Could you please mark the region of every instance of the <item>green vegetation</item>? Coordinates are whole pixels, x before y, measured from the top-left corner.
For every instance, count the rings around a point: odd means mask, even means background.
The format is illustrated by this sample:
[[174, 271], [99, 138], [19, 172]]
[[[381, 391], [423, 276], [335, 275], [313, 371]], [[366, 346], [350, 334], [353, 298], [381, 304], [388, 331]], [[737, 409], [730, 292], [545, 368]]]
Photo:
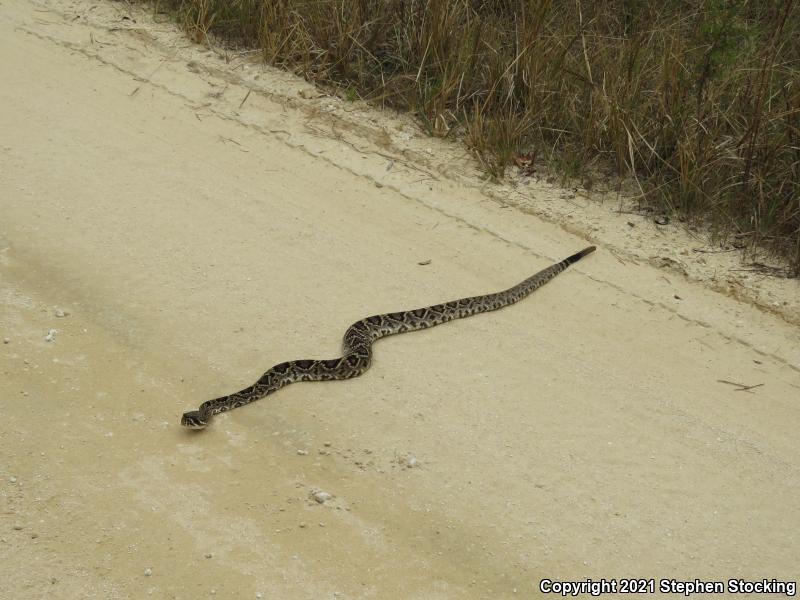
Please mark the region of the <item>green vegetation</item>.
[[267, 62], [296, 71], [311, 80], [339, 86], [349, 98], [361, 97], [399, 109], [413, 111], [431, 134], [462, 136], [490, 175], [500, 178], [516, 153], [535, 152], [569, 176], [613, 172], [638, 179], [643, 204], [659, 206], [709, 225], [715, 233], [782, 254], [800, 274], [800, 12], [791, 0], [742, 1], [730, 0], [612, 0], [561, 2], [537, 0], [165, 0], [200, 41], [210, 31], [245, 44], [262, 47]]

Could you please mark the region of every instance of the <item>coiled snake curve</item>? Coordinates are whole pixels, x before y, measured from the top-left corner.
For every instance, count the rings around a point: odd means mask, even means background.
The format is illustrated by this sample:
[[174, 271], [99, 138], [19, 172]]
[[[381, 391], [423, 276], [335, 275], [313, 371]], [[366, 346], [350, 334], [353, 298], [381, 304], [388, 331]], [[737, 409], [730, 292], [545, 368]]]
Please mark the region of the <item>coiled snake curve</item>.
[[370, 316], [351, 325], [344, 334], [342, 357], [326, 360], [297, 360], [279, 363], [266, 371], [256, 383], [233, 394], [204, 402], [197, 410], [184, 413], [181, 420], [183, 426], [194, 429], [205, 429], [213, 415], [245, 405], [262, 398], [291, 383], [305, 381], [343, 380], [361, 375], [370, 367], [372, 358], [372, 345], [377, 339], [390, 335], [428, 328], [456, 319], [499, 309], [518, 302], [565, 270], [569, 266], [594, 251], [595, 247], [591, 246], [539, 272], [507, 290], [492, 294], [461, 299], [414, 310]]

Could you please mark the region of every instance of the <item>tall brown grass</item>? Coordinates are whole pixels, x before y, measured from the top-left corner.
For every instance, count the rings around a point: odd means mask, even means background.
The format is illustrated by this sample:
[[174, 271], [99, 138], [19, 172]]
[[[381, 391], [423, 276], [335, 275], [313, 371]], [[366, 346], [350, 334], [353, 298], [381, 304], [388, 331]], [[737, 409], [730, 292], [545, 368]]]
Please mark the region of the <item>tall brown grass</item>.
[[533, 0], [161, 0], [177, 13], [199, 40], [210, 31], [262, 49], [267, 62], [296, 71], [311, 80], [336, 85], [378, 103], [414, 112], [431, 134], [462, 136], [491, 176], [501, 177], [515, 153], [536, 151], [566, 177], [583, 176], [605, 168], [639, 180], [642, 204], [655, 205], [706, 223], [715, 232], [781, 254], [800, 275], [800, 14], [793, 0], [740, 1], [732, 0], [609, 0], [560, 2]]

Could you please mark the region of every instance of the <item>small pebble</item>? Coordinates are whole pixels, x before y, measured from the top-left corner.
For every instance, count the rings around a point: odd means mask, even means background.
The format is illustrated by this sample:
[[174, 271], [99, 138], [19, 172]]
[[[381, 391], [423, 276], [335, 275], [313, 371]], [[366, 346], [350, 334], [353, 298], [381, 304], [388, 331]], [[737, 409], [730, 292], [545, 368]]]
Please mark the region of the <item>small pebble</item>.
[[55, 329], [50, 329], [45, 337], [45, 341], [50, 342], [54, 341], [57, 330]]
[[212, 553], [206, 553], [205, 556], [206, 559], [211, 559], [213, 555]]
[[13, 527], [13, 529], [18, 531], [23, 529], [23, 526], [19, 524], [15, 524]]
[[320, 490], [313, 493], [313, 497], [315, 501], [321, 504], [332, 498], [332, 495], [326, 492]]
[[10, 483], [12, 483], [12, 484], [17, 482], [17, 478], [15, 476], [11, 476], [9, 479]]
[[36, 533], [32, 533], [30, 537], [33, 539], [34, 539], [38, 538], [38, 534]]
[[297, 452], [298, 455], [302, 455], [303, 456], [308, 454], [308, 452], [306, 450], [298, 449]]
[[4, 337], [3, 339], [3, 343], [5, 344], [9, 344], [11, 340], [7, 337]]
[[299, 525], [300, 528], [304, 528], [306, 527], [306, 523], [304, 522], [300, 522]]
[[68, 316], [70, 314], [69, 312], [59, 308], [55, 310], [55, 316], [61, 318]]
[[150, 568], [146, 568], [144, 571], [144, 575], [148, 577], [152, 575], [152, 569]]

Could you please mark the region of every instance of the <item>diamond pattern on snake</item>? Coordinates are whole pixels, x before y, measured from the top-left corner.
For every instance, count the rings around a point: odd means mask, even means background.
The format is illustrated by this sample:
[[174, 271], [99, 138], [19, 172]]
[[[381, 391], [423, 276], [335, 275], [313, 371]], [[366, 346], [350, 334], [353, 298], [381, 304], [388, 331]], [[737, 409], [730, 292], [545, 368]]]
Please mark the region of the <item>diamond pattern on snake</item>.
[[419, 309], [370, 316], [355, 323], [348, 328], [344, 335], [342, 357], [325, 360], [304, 359], [279, 363], [265, 372], [253, 385], [229, 395], [207, 401], [201, 404], [197, 410], [184, 413], [181, 420], [183, 426], [193, 429], [202, 429], [207, 427], [213, 415], [246, 405], [273, 393], [291, 383], [309, 381], [342, 380], [359, 376], [369, 369], [372, 361], [372, 346], [375, 341], [386, 336], [429, 328], [449, 321], [499, 309], [513, 304], [523, 299], [561, 273], [569, 266], [594, 251], [595, 247], [591, 246], [563, 260], [544, 269], [507, 290], [491, 294], [460, 299]]

